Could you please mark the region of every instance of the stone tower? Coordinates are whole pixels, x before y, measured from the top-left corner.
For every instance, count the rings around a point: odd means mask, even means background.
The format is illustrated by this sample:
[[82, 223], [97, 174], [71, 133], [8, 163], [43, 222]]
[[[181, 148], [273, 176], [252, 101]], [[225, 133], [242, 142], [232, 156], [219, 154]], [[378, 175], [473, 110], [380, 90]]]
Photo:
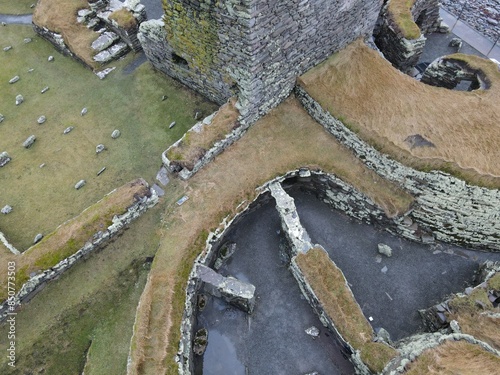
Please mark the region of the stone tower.
[[274, 107], [287, 97], [294, 86], [296, 77], [322, 61], [336, 51], [358, 38], [371, 35], [382, 5], [382, 0], [164, 0], [165, 15], [162, 20], [153, 20], [142, 23], [139, 36], [147, 57], [157, 69], [177, 79], [215, 102], [222, 103], [232, 96], [238, 93], [240, 110], [244, 121], [251, 123]]

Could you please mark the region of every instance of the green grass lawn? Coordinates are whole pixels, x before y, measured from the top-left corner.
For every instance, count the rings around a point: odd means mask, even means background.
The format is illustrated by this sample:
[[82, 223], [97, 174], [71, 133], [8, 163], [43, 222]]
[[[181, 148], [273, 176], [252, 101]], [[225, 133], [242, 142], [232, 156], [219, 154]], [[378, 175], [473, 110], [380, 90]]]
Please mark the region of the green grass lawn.
[[33, 8], [31, 8], [31, 4], [36, 4], [37, 0], [0, 0], [0, 14], [29, 14], [33, 13]]
[[[155, 71], [146, 62], [130, 75], [123, 73], [122, 68], [133, 59], [132, 55], [114, 65], [119, 67], [103, 81], [70, 58], [59, 55], [49, 43], [35, 35], [31, 27], [9, 25], [0, 29], [0, 47], [12, 45], [12, 49], [6, 52], [0, 50], [0, 112], [6, 118], [0, 125], [0, 152], [7, 151], [12, 158], [11, 162], [0, 170], [0, 206], [10, 205], [15, 209], [10, 215], [0, 215], [0, 229], [20, 251], [28, 248], [37, 232], [47, 234], [63, 222], [71, 218], [115, 188], [139, 176], [152, 182], [161, 164], [161, 153], [195, 123], [193, 116], [195, 109], [209, 115], [216, 107], [174, 81]], [[31, 133], [38, 138], [30, 150], [23, 148], [22, 143]], [[108, 149], [97, 156], [94, 148], [102, 142]], [[77, 191], [73, 186], [81, 179], [88, 181], [85, 187]], [[15, 105], [16, 94], [23, 94], [25, 101], [20, 106]], [[113, 141], [111, 134], [115, 128], [121, 131], [121, 137]], [[75, 128], [71, 133], [63, 136], [63, 130], [71, 125]], [[44, 124], [38, 125], [37, 120], [43, 114], [47, 119]], [[21, 79], [10, 85], [9, 80], [17, 74]], [[104, 167], [108, 169], [98, 178], [97, 172]], [[85, 117], [80, 114], [83, 107], [89, 108]], [[177, 124], [172, 130], [167, 128], [174, 120]], [[47, 85], [49, 89], [44, 95], [39, 92]], [[25, 37], [33, 38], [31, 43], [24, 44]], [[56, 57], [53, 62], [46, 61], [49, 55]], [[169, 99], [162, 101], [162, 95], [167, 95]]]

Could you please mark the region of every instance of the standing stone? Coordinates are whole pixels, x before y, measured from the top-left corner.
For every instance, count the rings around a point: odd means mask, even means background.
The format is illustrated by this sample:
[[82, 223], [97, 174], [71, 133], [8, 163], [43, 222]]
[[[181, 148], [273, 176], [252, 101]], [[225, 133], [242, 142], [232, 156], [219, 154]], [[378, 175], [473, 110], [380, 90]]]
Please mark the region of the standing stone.
[[34, 135], [30, 135], [23, 143], [23, 146], [26, 148], [30, 148], [34, 143], [36, 141], [36, 137]]
[[48, 61], [50, 62], [54, 61], [54, 57], [52, 55], [48, 57]]
[[19, 95], [16, 96], [16, 106], [17, 106], [24, 102], [24, 98], [23, 96], [19, 94]]
[[44, 115], [40, 116], [37, 120], [38, 124], [40, 124], [40, 125], [44, 123], [46, 121], [46, 117]]
[[102, 144], [100, 144], [96, 146], [96, 153], [98, 154], [104, 151], [107, 148]]
[[19, 82], [20, 77], [17, 75], [15, 76], [9, 80], [9, 84], [12, 84], [17, 82], [18, 80]]
[[3, 214], [9, 214], [13, 210], [11, 206], [9, 205], [5, 205], [7, 206], [4, 206], [0, 212]]
[[388, 257], [391, 257], [392, 255], [392, 248], [387, 245], [381, 243], [379, 244], [378, 245], [378, 251], [379, 253]]
[[2, 167], [4, 166], [11, 161], [11, 158], [7, 152], [4, 152], [0, 153], [0, 167]]
[[85, 180], [81, 180], [77, 182], [74, 187], [75, 187], [76, 190], [78, 190], [83, 187], [86, 183], [86, 181]]
[[4, 121], [5, 118], [4, 115], [3, 116], [0, 112], [0, 123]]
[[35, 244], [39, 242], [43, 239], [43, 234], [40, 233], [36, 235], [34, 239], [33, 244]]
[[113, 139], [117, 139], [119, 136], [120, 138], [121, 132], [117, 129], [113, 131], [111, 135], [111, 136]]
[[81, 111], [81, 116], [84, 116], [87, 112], [88, 111], [86, 107], [84, 107]]

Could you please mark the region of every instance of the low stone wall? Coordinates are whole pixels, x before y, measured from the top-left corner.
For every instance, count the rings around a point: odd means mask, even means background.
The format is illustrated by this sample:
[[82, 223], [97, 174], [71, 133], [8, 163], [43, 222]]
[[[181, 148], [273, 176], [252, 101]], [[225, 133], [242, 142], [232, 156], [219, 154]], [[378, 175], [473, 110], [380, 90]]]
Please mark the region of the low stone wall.
[[354, 152], [357, 157], [367, 166], [384, 178], [395, 183], [412, 194], [415, 198], [415, 202], [411, 211], [402, 218], [399, 226], [401, 235], [414, 240], [424, 242], [432, 242], [436, 240], [488, 251], [500, 251], [500, 191], [471, 185], [440, 171], [423, 172], [415, 170], [387, 157], [363, 141], [340, 121], [335, 118], [321, 107], [302, 87], [297, 86], [295, 90], [297, 97], [311, 116], [343, 144]]
[[17, 255], [21, 254], [20, 253], [7, 239], [5, 235], [0, 230], [0, 242], [10, 251], [14, 254]]
[[154, 190], [150, 189], [151, 195], [142, 198], [129, 207], [125, 213], [113, 218], [113, 223], [105, 230], [97, 233], [80, 249], [77, 252], [63, 260], [53, 267], [44, 271], [30, 278], [21, 288], [14, 297], [3, 302], [0, 306], [0, 321], [4, 320], [9, 312], [13, 311], [23, 303], [28, 301], [50, 281], [56, 279], [75, 264], [92, 252], [102, 247], [111, 239], [123, 231], [131, 222], [139, 217], [150, 208], [158, 203], [158, 196]]
[[[244, 125], [240, 123], [238, 127], [234, 129], [228, 134], [226, 134], [225, 138], [214, 143], [214, 145], [208, 150], [203, 155], [194, 165], [192, 169], [184, 168], [177, 173], [181, 179], [186, 180], [193, 176], [196, 172], [212, 161], [216, 156], [220, 154], [228, 147], [243, 136], [250, 125]], [[217, 112], [216, 112], [196, 124], [184, 134], [182, 138], [177, 141], [162, 153], [162, 163], [172, 173], [178, 172], [173, 168], [173, 163], [167, 157], [169, 151], [177, 146], [184, 141], [187, 135], [192, 132], [198, 132], [202, 131], [203, 126], [209, 126]]]

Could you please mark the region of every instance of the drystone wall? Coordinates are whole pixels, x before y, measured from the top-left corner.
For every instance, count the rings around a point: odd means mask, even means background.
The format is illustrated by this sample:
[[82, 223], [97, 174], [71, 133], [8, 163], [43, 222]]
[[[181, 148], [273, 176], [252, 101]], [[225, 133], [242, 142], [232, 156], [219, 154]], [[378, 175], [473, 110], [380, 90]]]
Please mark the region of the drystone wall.
[[139, 37], [148, 58], [157, 69], [170, 75], [214, 101], [222, 103], [238, 92], [240, 113], [243, 120], [252, 123], [286, 98], [293, 89], [296, 77], [322, 61], [330, 55], [358, 38], [371, 35], [381, 8], [382, 0], [367, 1], [361, 0], [290, 0], [285, 2], [270, 0], [232, 0], [221, 2], [210, 0], [166, 0], [165, 5], [166, 14], [164, 21], [148, 21], [141, 25]]
[[432, 33], [440, 29], [441, 25], [441, 20], [439, 17], [439, 2], [436, 0], [416, 0], [411, 9], [411, 15], [413, 20], [420, 29], [420, 34], [418, 38], [413, 39], [407, 38], [402, 31], [394, 21], [393, 16], [389, 13], [387, 4], [382, 10], [381, 15], [380, 25], [375, 32], [375, 42], [386, 58], [398, 69], [406, 73], [410, 73], [417, 63], [423, 51], [426, 40], [424, 34]]
[[379, 152], [363, 141], [340, 121], [335, 118], [321, 107], [302, 87], [297, 86], [295, 90], [297, 97], [312, 117], [323, 126], [343, 144], [354, 152], [356, 156], [377, 173], [387, 180], [394, 182], [411, 193], [416, 200], [411, 211], [402, 218], [400, 228], [404, 229], [399, 234], [411, 239], [424, 242], [432, 242], [436, 240], [489, 251], [500, 251], [500, 191], [471, 185], [440, 171], [423, 172], [407, 167]]
[[85, 258], [90, 253], [102, 247], [111, 239], [116, 236], [132, 222], [149, 209], [158, 203], [158, 196], [154, 190], [150, 188], [150, 195], [141, 198], [128, 208], [125, 213], [114, 217], [111, 225], [105, 230], [97, 233], [80, 249], [77, 252], [61, 261], [52, 268], [45, 270], [30, 278], [21, 288], [14, 297], [3, 302], [0, 306], [0, 321], [4, 320], [7, 316], [8, 312], [14, 310], [23, 303], [28, 301], [50, 281], [56, 279], [79, 261]]
[[468, 66], [467, 62], [455, 59], [451, 56], [445, 56], [437, 59], [428, 66], [421, 78], [421, 82], [434, 86], [443, 87], [450, 89], [455, 88], [462, 80], [471, 81], [471, 85], [469, 87], [469, 91], [476, 89], [488, 89], [491, 84], [489, 80], [481, 70], [477, 69], [473, 69]]

